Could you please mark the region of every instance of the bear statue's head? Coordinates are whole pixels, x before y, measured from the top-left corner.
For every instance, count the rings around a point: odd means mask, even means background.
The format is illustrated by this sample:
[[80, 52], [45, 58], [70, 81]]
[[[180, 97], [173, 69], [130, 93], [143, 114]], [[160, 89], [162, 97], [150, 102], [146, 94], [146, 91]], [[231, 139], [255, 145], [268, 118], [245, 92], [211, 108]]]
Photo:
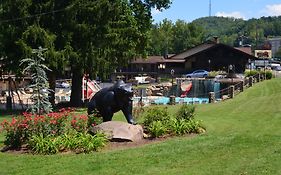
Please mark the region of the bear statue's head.
[[117, 97], [117, 100], [120, 100], [124, 102], [128, 101], [132, 101], [133, 93], [132, 86], [129, 84], [125, 84], [124, 81], [120, 80], [114, 85], [114, 89]]

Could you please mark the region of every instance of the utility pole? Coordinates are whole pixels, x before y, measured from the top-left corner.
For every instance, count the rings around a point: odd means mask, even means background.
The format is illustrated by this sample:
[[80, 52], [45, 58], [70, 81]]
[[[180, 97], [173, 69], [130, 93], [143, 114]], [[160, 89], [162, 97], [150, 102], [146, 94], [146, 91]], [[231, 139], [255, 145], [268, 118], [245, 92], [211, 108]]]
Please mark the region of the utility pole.
[[211, 17], [211, 11], [212, 5], [211, 4], [211, 0], [209, 0], [209, 17]]

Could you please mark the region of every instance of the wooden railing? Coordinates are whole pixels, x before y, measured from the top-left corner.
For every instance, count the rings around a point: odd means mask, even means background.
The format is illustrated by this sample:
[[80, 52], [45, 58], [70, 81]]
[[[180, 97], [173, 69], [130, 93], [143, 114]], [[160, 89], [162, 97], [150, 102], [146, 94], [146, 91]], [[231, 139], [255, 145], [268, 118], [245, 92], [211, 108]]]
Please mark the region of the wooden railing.
[[217, 92], [210, 92], [209, 97], [209, 102], [212, 103], [216, 102], [218, 100], [214, 97], [216, 96], [219, 96], [221, 100], [231, 99], [232, 98], [242, 92], [247, 88], [249, 88], [253, 86], [254, 84], [262, 81], [265, 80], [265, 75], [260, 74], [256, 74], [256, 75], [245, 78], [244, 80], [240, 82], [230, 86]]

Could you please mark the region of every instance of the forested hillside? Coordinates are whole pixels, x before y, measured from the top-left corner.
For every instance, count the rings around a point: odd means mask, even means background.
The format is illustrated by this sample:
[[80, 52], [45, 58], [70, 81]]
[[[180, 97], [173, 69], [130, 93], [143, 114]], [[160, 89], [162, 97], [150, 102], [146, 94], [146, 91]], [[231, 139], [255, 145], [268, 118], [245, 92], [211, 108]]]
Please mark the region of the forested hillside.
[[[206, 32], [207, 36], [210, 35], [215, 35], [219, 36], [222, 40], [222, 42], [233, 45], [235, 45], [238, 43], [234, 41], [241, 36], [248, 37], [249, 44], [255, 45], [260, 43], [264, 41], [266, 37], [281, 36], [281, 16], [277, 17], [263, 17], [259, 19], [251, 19], [246, 21], [241, 19], [228, 18], [220, 17], [210, 17], [200, 18], [192, 22], [193, 24], [198, 25], [204, 28]], [[255, 42], [257, 38], [257, 43]]]
[[197, 19], [190, 23], [184, 22], [186, 21], [179, 20], [174, 23], [166, 19], [159, 23], [154, 25], [151, 33], [150, 50], [150, 54], [154, 54], [157, 55], [167, 53], [177, 53], [189, 48], [190, 48], [211, 38], [214, 36], [218, 36], [221, 42], [233, 46], [238, 46], [240, 42], [240, 44], [246, 45], [250, 45], [255, 48], [263, 43], [266, 39], [266, 37], [270, 37], [281, 36], [281, 16], [277, 17], [263, 17], [259, 19], [253, 19], [247, 20], [231, 18], [221, 17], [206, 17]]

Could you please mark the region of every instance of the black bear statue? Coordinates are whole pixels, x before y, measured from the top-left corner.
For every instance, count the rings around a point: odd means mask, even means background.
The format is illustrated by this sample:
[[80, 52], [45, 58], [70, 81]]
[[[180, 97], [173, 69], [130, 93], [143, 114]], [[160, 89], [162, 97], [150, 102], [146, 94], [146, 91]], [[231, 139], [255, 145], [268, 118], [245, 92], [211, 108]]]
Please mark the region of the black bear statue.
[[103, 122], [110, 121], [111, 121], [114, 113], [119, 111], [121, 110], [125, 116], [128, 123], [132, 124], [136, 124], [133, 119], [132, 112], [132, 101], [133, 93], [132, 86], [128, 84], [125, 84], [123, 80], [118, 80], [113, 86], [104, 88], [97, 92], [91, 99], [88, 104], [88, 115], [92, 114], [95, 110], [96, 111], [103, 117]]

